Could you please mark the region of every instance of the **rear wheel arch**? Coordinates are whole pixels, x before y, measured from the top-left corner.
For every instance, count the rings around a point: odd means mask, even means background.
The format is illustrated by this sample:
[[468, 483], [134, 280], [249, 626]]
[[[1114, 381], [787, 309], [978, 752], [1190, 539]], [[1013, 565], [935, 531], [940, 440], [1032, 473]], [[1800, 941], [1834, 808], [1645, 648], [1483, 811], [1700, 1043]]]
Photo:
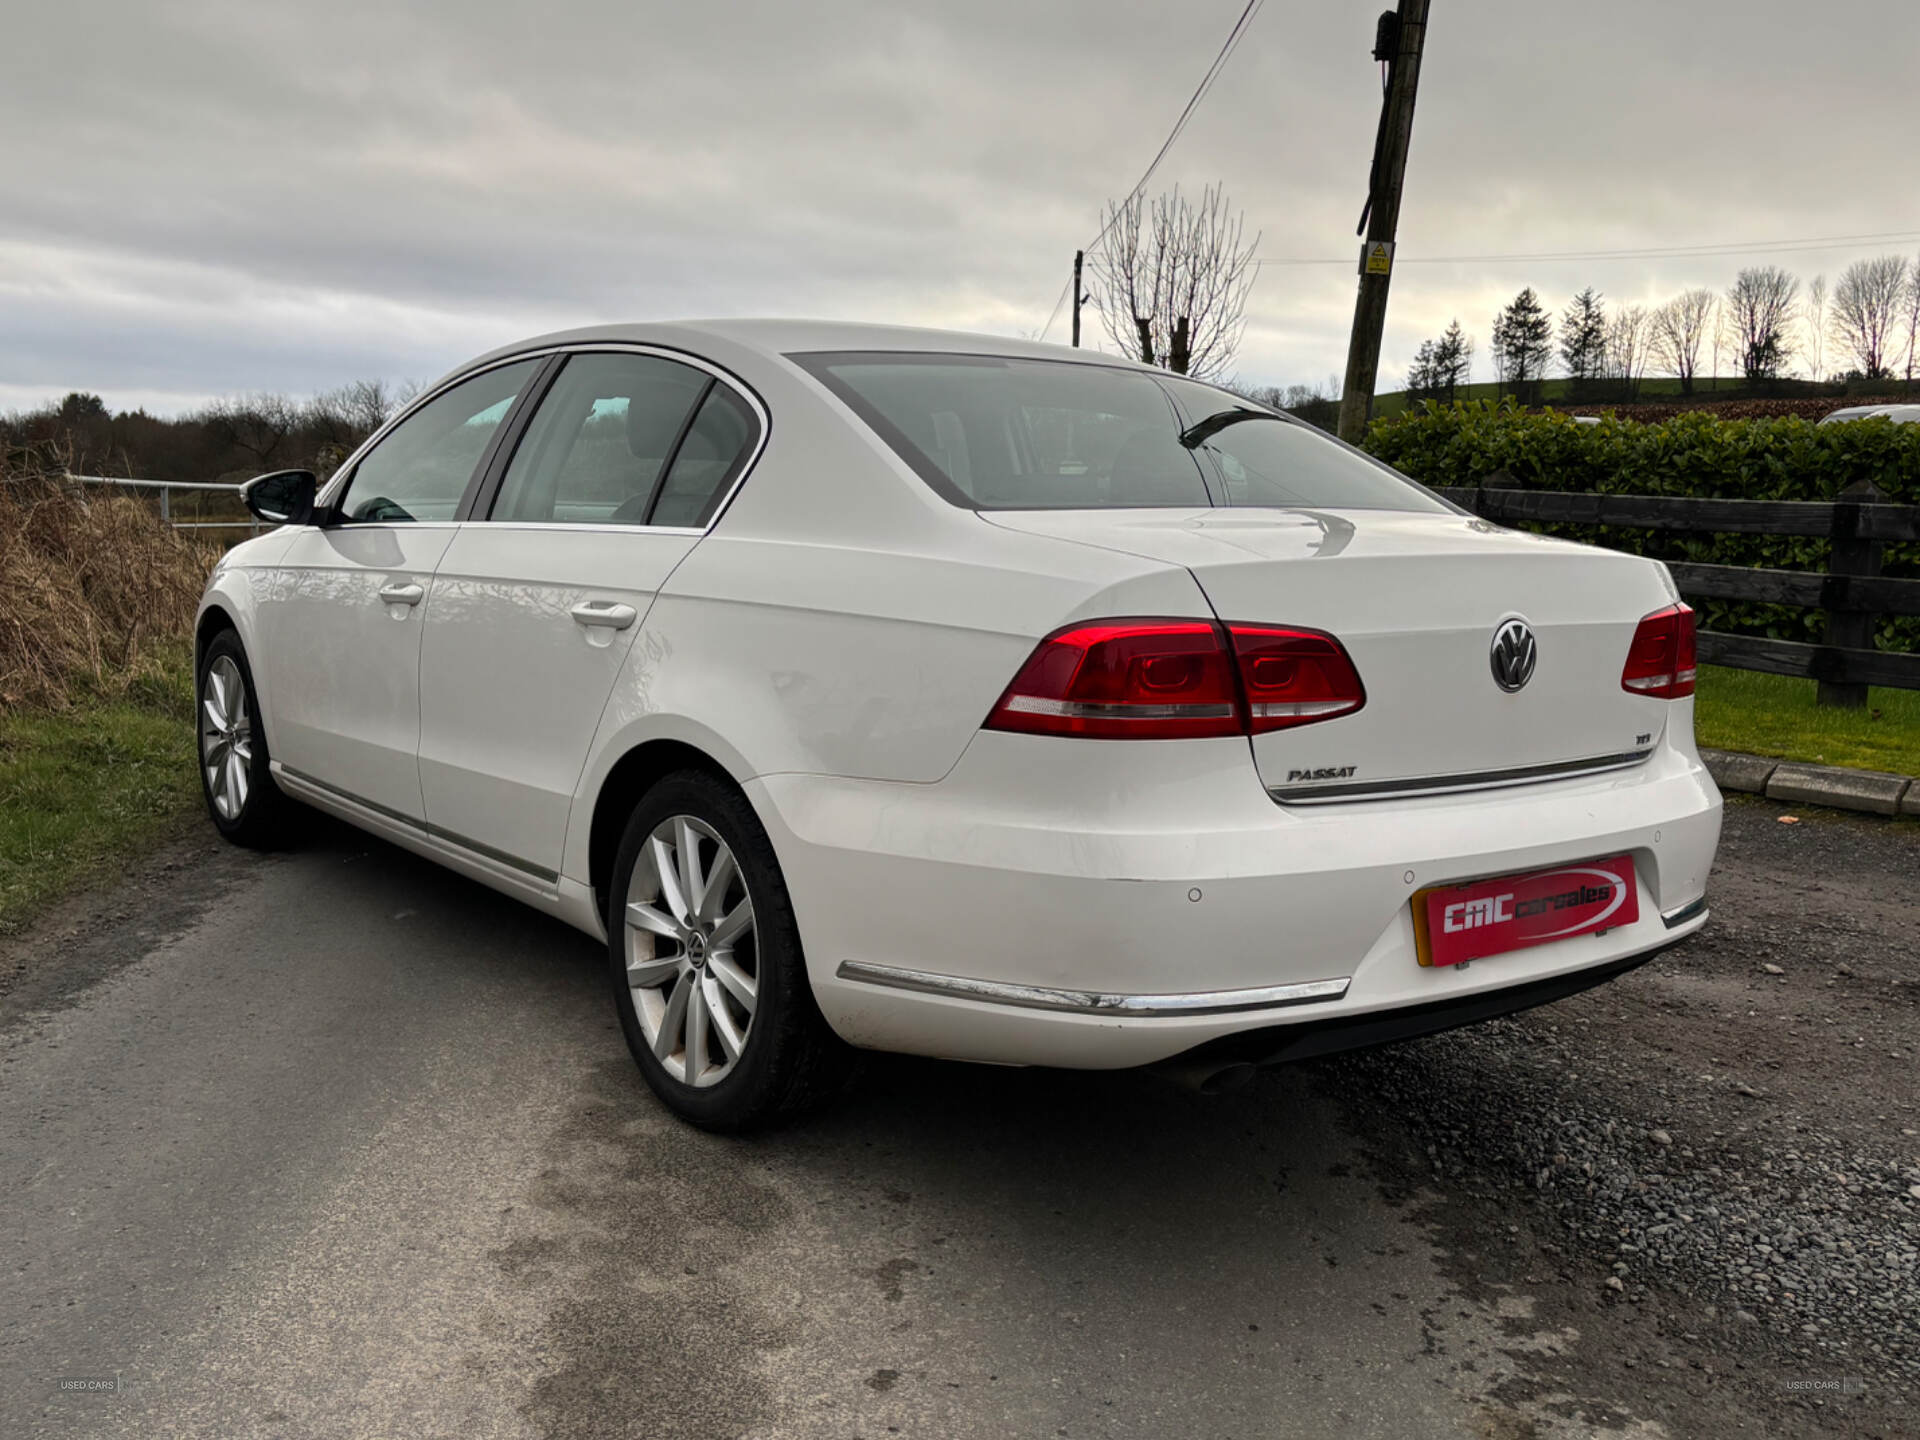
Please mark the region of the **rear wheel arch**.
[[605, 922], [613, 868], [629, 818], [645, 793], [669, 774], [690, 769], [708, 774], [736, 790], [743, 790], [726, 766], [698, 747], [680, 740], [656, 739], [643, 742], [621, 756], [608, 773], [595, 798], [589, 832], [588, 862], [589, 880], [601, 918]]

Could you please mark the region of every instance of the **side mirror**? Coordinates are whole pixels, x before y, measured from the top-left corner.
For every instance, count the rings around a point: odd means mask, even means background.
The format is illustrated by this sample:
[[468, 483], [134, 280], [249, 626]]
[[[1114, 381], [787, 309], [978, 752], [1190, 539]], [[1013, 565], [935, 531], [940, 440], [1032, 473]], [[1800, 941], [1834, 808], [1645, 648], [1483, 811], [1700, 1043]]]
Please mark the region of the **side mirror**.
[[307, 470], [286, 470], [256, 476], [241, 487], [241, 496], [248, 510], [257, 518], [269, 524], [305, 524], [311, 521], [318, 487], [317, 475]]

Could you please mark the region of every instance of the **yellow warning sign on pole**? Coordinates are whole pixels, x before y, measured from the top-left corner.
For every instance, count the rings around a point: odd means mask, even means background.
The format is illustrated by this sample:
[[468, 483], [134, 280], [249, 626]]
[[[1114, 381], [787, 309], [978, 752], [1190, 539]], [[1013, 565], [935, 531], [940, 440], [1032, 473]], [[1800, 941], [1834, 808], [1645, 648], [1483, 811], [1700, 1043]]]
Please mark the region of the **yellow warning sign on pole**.
[[1390, 275], [1391, 269], [1394, 243], [1389, 241], [1376, 241], [1363, 244], [1362, 255], [1361, 273], [1365, 275]]

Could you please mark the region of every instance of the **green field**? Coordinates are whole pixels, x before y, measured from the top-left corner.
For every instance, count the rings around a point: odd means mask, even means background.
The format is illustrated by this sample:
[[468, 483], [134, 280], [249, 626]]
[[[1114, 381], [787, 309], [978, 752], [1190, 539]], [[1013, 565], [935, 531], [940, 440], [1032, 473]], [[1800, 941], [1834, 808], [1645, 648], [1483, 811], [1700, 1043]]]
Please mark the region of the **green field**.
[[174, 827], [200, 802], [195, 766], [190, 663], [185, 644], [178, 644], [119, 700], [81, 696], [65, 711], [26, 709], [0, 710], [0, 934], [12, 933], [51, 899], [107, 871]]
[[1874, 688], [1866, 710], [1819, 708], [1815, 701], [1817, 687], [1814, 681], [1703, 665], [1696, 694], [1696, 732], [1701, 745], [1799, 761], [1920, 775], [1920, 691]]
[[[1693, 400], [1761, 398], [1747, 390], [1744, 378], [1723, 376], [1717, 381], [1705, 378], [1696, 379]], [[1673, 401], [1682, 395], [1678, 378], [1648, 376], [1641, 381], [1636, 399], [1640, 403]], [[1833, 394], [1834, 387], [1785, 380], [1776, 382], [1764, 398], [1798, 398], [1810, 394]], [[1406, 391], [1376, 394], [1372, 413], [1375, 418], [1391, 418], [1404, 412], [1410, 403]], [[1495, 382], [1480, 382], [1456, 388], [1456, 400], [1498, 400], [1502, 388]], [[1563, 377], [1541, 381], [1542, 404], [1567, 405], [1571, 381]], [[1620, 402], [1617, 397], [1583, 398], [1578, 404], [1602, 407]], [[1835, 396], [1836, 403], [1842, 403], [1842, 397]]]

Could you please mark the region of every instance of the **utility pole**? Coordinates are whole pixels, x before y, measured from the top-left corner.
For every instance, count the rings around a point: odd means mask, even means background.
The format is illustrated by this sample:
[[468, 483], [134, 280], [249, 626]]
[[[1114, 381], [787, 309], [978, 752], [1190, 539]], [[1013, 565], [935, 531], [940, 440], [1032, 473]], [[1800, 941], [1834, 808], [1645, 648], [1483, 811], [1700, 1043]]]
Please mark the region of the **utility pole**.
[[1072, 281], [1072, 347], [1079, 348], [1081, 341], [1081, 309], [1083, 300], [1082, 279], [1084, 252], [1077, 249], [1074, 257]]
[[1342, 439], [1358, 445], [1370, 419], [1384, 326], [1405, 168], [1409, 152], [1416, 93], [1429, 7], [1428, 0], [1399, 0], [1398, 10], [1381, 15], [1374, 55], [1389, 65], [1387, 90], [1376, 144], [1364, 230], [1357, 299], [1339, 415], [1338, 433]]

